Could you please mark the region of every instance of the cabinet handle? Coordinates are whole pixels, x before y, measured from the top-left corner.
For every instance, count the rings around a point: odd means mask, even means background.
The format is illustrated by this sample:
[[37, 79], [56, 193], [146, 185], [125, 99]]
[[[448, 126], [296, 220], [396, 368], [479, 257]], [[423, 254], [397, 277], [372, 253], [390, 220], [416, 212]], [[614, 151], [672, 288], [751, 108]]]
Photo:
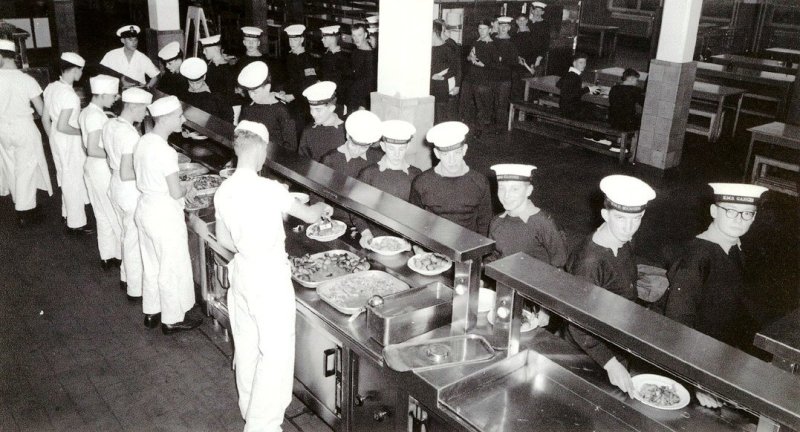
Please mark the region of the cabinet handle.
[[373, 420], [377, 422], [382, 422], [387, 418], [388, 418], [390, 414], [387, 408], [386, 407], [382, 407], [382, 408], [374, 412], [373, 416]]
[[334, 348], [330, 348], [332, 349], [327, 349], [323, 351], [323, 373], [324, 377], [330, 377], [336, 375], [336, 361], [335, 356], [334, 358], [333, 365], [329, 366], [331, 357], [336, 355], [337, 350]]

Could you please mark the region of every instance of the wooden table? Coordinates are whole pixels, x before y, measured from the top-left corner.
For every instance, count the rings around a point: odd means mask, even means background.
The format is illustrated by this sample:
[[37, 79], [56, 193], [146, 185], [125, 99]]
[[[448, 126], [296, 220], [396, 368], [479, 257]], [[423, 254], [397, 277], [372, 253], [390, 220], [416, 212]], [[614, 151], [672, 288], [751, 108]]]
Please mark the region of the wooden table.
[[780, 60], [790, 63], [796, 63], [800, 62], [800, 50], [785, 48], [775, 47], [765, 49], [765, 52], [769, 57]]
[[797, 70], [797, 65], [787, 66], [781, 61], [728, 54], [710, 56], [713, 63], [722, 65], [728, 68], [740, 67], [745, 68], [785, 74], [796, 74]]
[[749, 169], [750, 162], [753, 152], [754, 142], [762, 142], [795, 150], [800, 150], [800, 126], [791, 125], [780, 122], [772, 122], [770, 123], [754, 127], [748, 129], [751, 134], [751, 138], [744, 166], [744, 170], [743, 181], [746, 181]]
[[580, 23], [578, 34], [584, 33], [599, 34], [598, 48], [597, 53], [598, 57], [603, 57], [604, 49], [605, 47], [606, 33], [610, 33], [613, 35], [608, 56], [613, 57], [615, 54], [618, 36], [619, 26], [614, 26], [591, 24], [586, 24]]
[[780, 117], [785, 112], [795, 79], [794, 75], [737, 67], [729, 70], [724, 70], [724, 66], [712, 63], [698, 62], [696, 75], [699, 79], [725, 85], [731, 83], [746, 86], [747, 94], [759, 96], [770, 96], [763, 91], [771, 89], [778, 104], [775, 117]]

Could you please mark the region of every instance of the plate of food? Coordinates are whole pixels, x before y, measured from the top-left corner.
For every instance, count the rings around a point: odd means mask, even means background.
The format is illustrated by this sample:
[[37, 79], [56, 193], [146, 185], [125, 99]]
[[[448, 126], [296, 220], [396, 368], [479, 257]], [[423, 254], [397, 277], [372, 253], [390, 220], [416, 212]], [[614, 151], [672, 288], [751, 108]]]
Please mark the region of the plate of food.
[[307, 204], [310, 200], [310, 198], [308, 194], [299, 192], [290, 192], [290, 195], [296, 200], [302, 203], [303, 204]]
[[195, 211], [209, 207], [213, 202], [213, 194], [207, 194], [203, 195], [199, 195], [195, 196], [192, 200], [185, 199], [185, 205], [184, 210], [189, 211]]
[[187, 181], [197, 176], [205, 174], [209, 172], [207, 168], [202, 165], [198, 163], [179, 163], [179, 180], [182, 182]]
[[343, 222], [336, 220], [323, 220], [308, 226], [306, 233], [307, 237], [322, 242], [331, 241], [343, 235], [347, 229], [347, 225]]
[[193, 187], [197, 192], [198, 195], [205, 195], [212, 194], [218, 189], [222, 182], [222, 177], [218, 175], [210, 174], [206, 174], [204, 175], [200, 175], [193, 178]]
[[324, 283], [337, 278], [350, 274], [368, 270], [370, 266], [366, 258], [344, 250], [333, 250], [314, 254], [307, 254], [300, 257], [290, 257], [290, 263], [293, 279], [302, 285], [309, 288], [315, 288]]
[[373, 238], [367, 243], [367, 247], [371, 250], [381, 255], [392, 256], [411, 250], [411, 244], [403, 238], [390, 236], [379, 236]]
[[[521, 333], [526, 333], [531, 331], [535, 329], [539, 326], [539, 321], [537, 316], [533, 312], [526, 310], [522, 310], [522, 320], [520, 330]], [[494, 325], [495, 318], [493, 311], [489, 311], [487, 315], [487, 320], [489, 324]]]
[[421, 253], [411, 257], [407, 262], [407, 266], [414, 271], [427, 276], [431, 276], [439, 274], [451, 268], [452, 264], [452, 261], [446, 257], [437, 253]]
[[383, 297], [410, 289], [409, 285], [389, 274], [381, 271], [369, 270], [344, 276], [321, 284], [317, 289], [320, 298], [340, 312], [346, 314], [355, 314], [365, 308], [369, 299], [376, 295]]
[[672, 379], [663, 376], [652, 374], [641, 374], [631, 378], [635, 389], [634, 397], [641, 402], [652, 407], [664, 410], [677, 410], [686, 407], [689, 403], [691, 398], [689, 392], [684, 386]]

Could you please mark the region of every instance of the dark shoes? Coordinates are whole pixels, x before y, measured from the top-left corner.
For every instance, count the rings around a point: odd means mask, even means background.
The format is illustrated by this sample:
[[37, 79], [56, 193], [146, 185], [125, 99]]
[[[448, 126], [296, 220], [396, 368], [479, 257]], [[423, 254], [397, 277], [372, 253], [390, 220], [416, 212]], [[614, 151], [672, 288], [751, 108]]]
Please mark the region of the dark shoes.
[[120, 281], [120, 289], [123, 291], [127, 291], [128, 283], [124, 281]]
[[[132, 303], [141, 303], [142, 299], [142, 297], [140, 296], [134, 296], [126, 295], [127, 300]], [[152, 326], [155, 327], [155, 326], [156, 325]]]
[[25, 228], [37, 223], [41, 221], [41, 214], [36, 207], [34, 209], [23, 211], [17, 211], [17, 220], [19, 228]]
[[106, 271], [113, 268], [119, 268], [121, 262], [119, 259], [115, 258], [111, 258], [106, 260], [101, 260], [101, 268], [105, 271]]
[[71, 228], [67, 227], [65, 231], [69, 234], [78, 236], [79, 235], [88, 235], [93, 234], [96, 232], [94, 228], [90, 227], [88, 224], [81, 227], [75, 228]]
[[193, 318], [185, 317], [183, 321], [178, 323], [172, 324], [163, 324], [161, 326], [163, 334], [168, 335], [179, 332], [184, 331], [188, 331], [196, 328], [202, 324], [202, 318]]
[[148, 328], [156, 328], [160, 323], [161, 315], [162, 314], [159, 313], [155, 314], [145, 314], [144, 321], [144, 325]]

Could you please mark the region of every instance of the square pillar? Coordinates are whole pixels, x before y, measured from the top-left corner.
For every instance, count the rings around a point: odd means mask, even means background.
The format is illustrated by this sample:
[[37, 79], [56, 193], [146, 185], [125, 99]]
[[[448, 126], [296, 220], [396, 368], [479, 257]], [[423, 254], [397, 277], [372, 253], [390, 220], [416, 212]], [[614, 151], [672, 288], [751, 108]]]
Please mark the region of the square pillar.
[[412, 98], [404, 98], [387, 95], [374, 91], [371, 95], [371, 111], [383, 120], [403, 120], [413, 124], [417, 132], [410, 143], [406, 155], [406, 160], [411, 164], [423, 170], [429, 169], [432, 165], [431, 150], [425, 143], [425, 134], [433, 125], [435, 98], [431, 96]]

